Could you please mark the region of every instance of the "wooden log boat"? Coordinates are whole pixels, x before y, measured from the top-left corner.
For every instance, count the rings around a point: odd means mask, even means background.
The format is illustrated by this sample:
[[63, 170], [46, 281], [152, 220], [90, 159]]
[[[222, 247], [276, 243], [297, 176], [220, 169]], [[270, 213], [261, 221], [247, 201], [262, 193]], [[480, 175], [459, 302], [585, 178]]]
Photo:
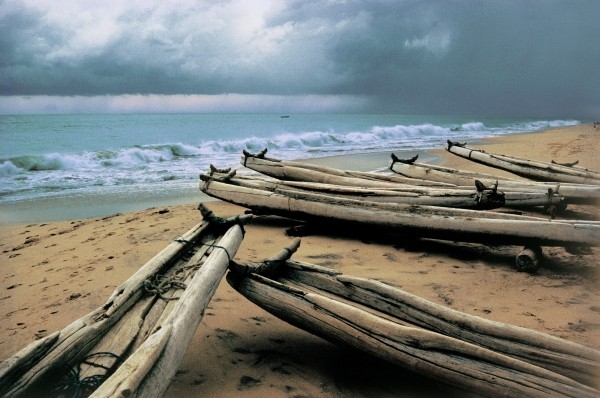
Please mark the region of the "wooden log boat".
[[349, 345], [404, 368], [483, 396], [527, 397], [599, 397], [597, 376], [600, 371], [600, 351], [535, 331], [470, 315], [439, 305], [377, 281], [344, 275], [331, 269], [288, 259], [300, 244], [298, 240], [273, 257], [257, 264], [243, 264], [232, 262], [227, 279], [232, 286], [251, 301], [283, 320], [332, 342]]
[[195, 332], [206, 308], [243, 238], [243, 224], [250, 216], [221, 220], [201, 205], [204, 220], [171, 243], [116, 289], [105, 304], [62, 329], [29, 345], [0, 364], [0, 397], [60, 396], [78, 397], [82, 396], [103, 397], [126, 396], [159, 397], [163, 395], [172, 379]]
[[434, 165], [415, 162], [417, 158], [403, 160], [392, 154], [390, 169], [394, 172], [407, 177], [449, 183], [461, 186], [471, 185], [474, 180], [478, 180], [487, 186], [498, 185], [498, 189], [502, 189], [510, 197], [510, 192], [535, 192], [540, 191], [546, 193], [550, 190], [556, 195], [561, 195], [567, 204], [600, 204], [600, 186], [587, 184], [579, 184], [559, 182], [538, 182], [510, 179], [491, 174], [479, 173]]
[[583, 184], [600, 185], [600, 172], [596, 172], [572, 165], [568, 165], [551, 162], [534, 161], [518, 157], [488, 153], [482, 150], [473, 149], [466, 146], [466, 144], [461, 144], [448, 140], [446, 148], [449, 152], [475, 162], [502, 169], [523, 177], [538, 181], [566, 182]]
[[258, 214], [272, 214], [300, 220], [352, 224], [381, 231], [448, 240], [514, 245], [585, 247], [600, 245], [600, 223], [591, 221], [566, 220], [552, 221], [540, 218], [488, 211], [448, 208], [432, 206], [422, 206], [352, 200], [320, 194], [305, 194], [299, 195], [275, 193], [267, 190], [237, 186], [229, 183], [209, 179], [201, 184], [201, 190], [210, 196], [251, 209]]
[[476, 189], [461, 189], [422, 187], [418, 186], [408, 187], [403, 184], [398, 188], [389, 189], [354, 187], [343, 185], [327, 184], [314, 182], [296, 181], [283, 181], [271, 178], [263, 178], [259, 176], [236, 176], [236, 170], [229, 170], [225, 173], [218, 173], [216, 168], [211, 166], [211, 173], [199, 175], [202, 181], [213, 179], [244, 187], [266, 190], [285, 195], [305, 195], [310, 196], [314, 193], [354, 200], [366, 200], [376, 202], [382, 202], [464, 208], [477, 209], [493, 209], [501, 207], [505, 204], [504, 194], [494, 189], [490, 189], [480, 184], [476, 184]]
[[[286, 161], [270, 158], [266, 158], [260, 154], [254, 156], [245, 151], [242, 160], [242, 164], [251, 169], [272, 177], [282, 180], [321, 183], [333, 185], [350, 186], [354, 188], [392, 190], [415, 193], [422, 196], [419, 200], [403, 202], [408, 203], [480, 209], [492, 209], [505, 205], [511, 207], [520, 207], [543, 206], [554, 214], [566, 209], [566, 204], [560, 193], [536, 190], [522, 191], [512, 191], [498, 190], [496, 181], [490, 184], [482, 183], [477, 179], [473, 179], [467, 184], [442, 187], [434, 186], [423, 187], [429, 180], [413, 178], [394, 181], [388, 178], [384, 180], [364, 177], [365, 173], [359, 174], [355, 172], [312, 165], [301, 162]], [[504, 199], [501, 205], [499, 198], [500, 192]], [[461, 199], [465, 194], [471, 198], [467, 200]], [[433, 195], [434, 199], [424, 197]], [[369, 173], [376, 176], [381, 174]], [[445, 198], [445, 202], [440, 199]]]
[[244, 150], [241, 159], [241, 164], [248, 168], [268, 176], [282, 180], [295, 181], [306, 181], [355, 187], [389, 189], [398, 188], [400, 184], [411, 186], [417, 185], [430, 186], [439, 186], [452, 187], [452, 184], [448, 184], [439, 182], [433, 182], [409, 178], [397, 175], [386, 175], [377, 173], [343, 170], [316, 165], [303, 162], [281, 160], [264, 156], [268, 150], [265, 149], [258, 154], [254, 155]]

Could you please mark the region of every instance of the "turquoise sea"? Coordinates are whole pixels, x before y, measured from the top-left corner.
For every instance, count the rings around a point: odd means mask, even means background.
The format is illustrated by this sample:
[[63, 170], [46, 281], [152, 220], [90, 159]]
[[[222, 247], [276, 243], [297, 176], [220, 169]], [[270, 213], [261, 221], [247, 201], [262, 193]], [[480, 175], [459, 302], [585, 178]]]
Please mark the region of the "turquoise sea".
[[476, 117], [418, 116], [365, 114], [110, 114], [77, 115], [32, 115], [0, 116], [0, 223], [31, 222], [101, 216], [155, 206], [199, 201], [203, 198], [198, 190], [198, 174], [213, 164], [218, 167], [239, 167], [239, 157], [244, 149], [254, 153], [268, 147], [269, 156], [285, 159], [303, 159], [344, 156], [344, 167], [363, 170], [385, 170], [388, 164], [361, 161], [362, 157], [353, 154], [393, 153], [410, 156], [429, 148], [442, 148], [447, 139], [473, 142], [479, 138], [541, 130], [554, 127], [578, 124], [579, 120], [505, 119]]

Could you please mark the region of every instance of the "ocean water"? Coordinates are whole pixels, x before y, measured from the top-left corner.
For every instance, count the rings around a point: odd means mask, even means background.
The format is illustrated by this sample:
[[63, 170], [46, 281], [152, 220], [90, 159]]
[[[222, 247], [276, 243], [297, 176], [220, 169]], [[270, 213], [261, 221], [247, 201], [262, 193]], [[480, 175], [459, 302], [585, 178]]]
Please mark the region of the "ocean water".
[[[210, 164], [220, 167], [240, 167], [239, 159], [243, 149], [256, 153], [267, 147], [269, 156], [285, 159], [302, 159], [362, 153], [393, 152], [410, 156], [420, 150], [443, 147], [447, 139], [473, 142], [479, 138], [541, 130], [547, 128], [578, 124], [577, 120], [497, 119], [488, 118], [357, 114], [121, 114], [79, 115], [34, 115], [0, 116], [0, 222], [10, 222], [95, 216], [141, 208], [145, 206], [185, 202], [200, 195], [198, 188], [198, 174], [207, 170]], [[372, 169], [385, 169], [388, 164], [382, 164]]]

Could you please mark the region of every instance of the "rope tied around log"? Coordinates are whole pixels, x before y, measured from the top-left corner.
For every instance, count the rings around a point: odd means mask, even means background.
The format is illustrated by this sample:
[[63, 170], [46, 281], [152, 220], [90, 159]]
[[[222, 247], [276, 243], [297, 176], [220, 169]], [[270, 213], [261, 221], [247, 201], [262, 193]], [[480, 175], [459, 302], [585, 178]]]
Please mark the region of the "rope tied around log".
[[168, 297], [164, 296], [165, 293], [173, 289], [181, 289], [185, 290], [188, 286], [182, 282], [182, 278], [180, 276], [172, 275], [167, 276], [165, 275], [155, 275], [152, 279], [148, 279], [144, 281], [144, 288], [147, 293], [151, 294], [155, 294], [162, 299], [166, 301], [175, 300], [179, 299], [179, 297]]
[[214, 244], [203, 243], [203, 245], [213, 248], [216, 248], [221, 249], [224, 251], [228, 258], [228, 262], [231, 263], [232, 259], [231, 255], [225, 247]]
[[[64, 379], [59, 381], [51, 390], [50, 397], [68, 397], [73, 398], [88, 397], [116, 370], [117, 366], [123, 363], [124, 359], [118, 355], [110, 352], [98, 352], [86, 356], [77, 364], [71, 368], [64, 366], [66, 373]], [[82, 369], [82, 365], [87, 365], [105, 372], [104, 373], [81, 378]], [[115, 360], [113, 364], [109, 367], [98, 363], [94, 363], [93, 359], [109, 357]]]
[[[547, 197], [547, 202], [544, 206], [544, 210], [549, 216], [550, 220], [554, 219], [559, 212], [566, 210], [567, 206], [562, 195], [559, 194], [560, 183], [559, 185], [558, 183], [556, 189], [548, 188]], [[554, 203], [553, 199], [554, 195], [558, 195], [558, 203]]]

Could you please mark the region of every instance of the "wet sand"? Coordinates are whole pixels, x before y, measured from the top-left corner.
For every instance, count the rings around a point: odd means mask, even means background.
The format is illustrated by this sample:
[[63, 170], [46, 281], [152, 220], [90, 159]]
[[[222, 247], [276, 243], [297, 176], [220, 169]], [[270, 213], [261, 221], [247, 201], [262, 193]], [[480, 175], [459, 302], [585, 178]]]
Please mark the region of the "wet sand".
[[[536, 275], [516, 272], [514, 258], [521, 248], [513, 246], [492, 246], [439, 241], [381, 237], [372, 235], [351, 235], [335, 234], [305, 236], [294, 258], [329, 267], [352, 275], [378, 279], [434, 302], [471, 314], [537, 330], [600, 350], [600, 249], [594, 248], [591, 255], [573, 255], [560, 248], [544, 248], [545, 263]], [[103, 304], [112, 291], [155, 254], [199, 221], [197, 202], [95, 218], [46, 223], [17, 224], [0, 226], [0, 361], [28, 343], [59, 329]], [[167, 395], [181, 397], [385, 397], [389, 396], [434, 397], [463, 396], [463, 393], [349, 348], [332, 344], [283, 322], [249, 302], [223, 281], [209, 306]], [[600, 171], [600, 132], [590, 124], [551, 130], [542, 133], [513, 135], [490, 139], [473, 146], [492, 152], [563, 162], [578, 160], [582, 166]], [[235, 257], [241, 261], [259, 261], [276, 252], [292, 240], [284, 231], [298, 222], [274, 217], [256, 217], [246, 229], [245, 239]], [[440, 150], [435, 152], [443, 165], [486, 172], [497, 172]], [[218, 215], [227, 216], [242, 213], [244, 209], [218, 201], [205, 203]], [[567, 218], [575, 218], [579, 214], [599, 217], [597, 208], [571, 206]]]

